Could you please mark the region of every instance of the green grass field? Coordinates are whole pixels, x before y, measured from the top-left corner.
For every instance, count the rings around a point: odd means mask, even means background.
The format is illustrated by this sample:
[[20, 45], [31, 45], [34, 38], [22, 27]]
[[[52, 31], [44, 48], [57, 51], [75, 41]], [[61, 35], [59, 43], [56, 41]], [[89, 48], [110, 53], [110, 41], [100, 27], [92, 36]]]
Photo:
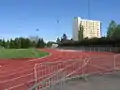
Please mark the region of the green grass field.
[[35, 49], [0, 49], [0, 58], [35, 58], [42, 57], [48, 55], [50, 54], [47, 52], [43, 52], [39, 50]]

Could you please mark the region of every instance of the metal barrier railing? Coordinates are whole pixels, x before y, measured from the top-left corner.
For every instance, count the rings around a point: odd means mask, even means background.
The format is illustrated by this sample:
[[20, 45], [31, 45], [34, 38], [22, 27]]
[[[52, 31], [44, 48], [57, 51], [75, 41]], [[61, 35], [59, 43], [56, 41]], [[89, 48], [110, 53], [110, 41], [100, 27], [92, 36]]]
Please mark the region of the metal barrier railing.
[[[67, 77], [74, 73], [75, 71], [76, 70], [80, 68], [80, 66], [82, 66], [85, 62], [86, 64], [86, 59], [82, 60], [73, 60], [65, 61], [51, 62], [42, 64], [43, 67], [47, 65], [48, 65], [50, 70], [52, 68], [53, 69], [53, 67], [57, 69], [53, 70], [51, 71], [53, 72], [49, 71], [46, 71], [48, 72], [43, 74], [48, 77], [44, 78], [40, 81], [37, 76], [38, 75], [36, 71], [36, 66], [38, 65], [35, 65], [35, 76], [36, 80], [35, 78], [36, 84], [31, 88], [29, 89], [31, 90], [36, 89], [36, 88], [40, 90], [41, 90], [46, 87], [46, 86], [42, 85], [45, 83], [46, 83], [50, 82], [49, 83], [47, 86], [51, 86], [51, 81], [52, 82], [56, 82], [61, 81], [59, 80], [63, 78], [63, 77], [60, 78], [59, 75], [61, 76], [65, 76], [64, 75]], [[42, 75], [43, 72], [39, 73]], [[55, 83], [52, 83], [53, 84]]]
[[63, 61], [49, 62], [40, 64], [36, 64], [34, 68], [35, 74], [35, 82], [36, 80], [35, 84], [28, 90], [48, 90], [49, 87], [49, 90], [56, 90], [55, 88], [57, 84], [59, 84], [59, 88], [61, 88], [61, 90], [63, 90], [64, 84], [65, 86], [65, 82], [68, 78], [69, 79], [79, 76], [84, 76], [82, 77], [86, 78], [85, 75], [96, 74], [94, 73], [103, 74], [107, 74], [109, 72], [117, 70], [120, 70], [120, 54], [116, 54], [116, 55], [109, 57], [111, 56], [107, 57], [108, 56], [102, 57], [88, 58], [81, 60], [75, 60]]

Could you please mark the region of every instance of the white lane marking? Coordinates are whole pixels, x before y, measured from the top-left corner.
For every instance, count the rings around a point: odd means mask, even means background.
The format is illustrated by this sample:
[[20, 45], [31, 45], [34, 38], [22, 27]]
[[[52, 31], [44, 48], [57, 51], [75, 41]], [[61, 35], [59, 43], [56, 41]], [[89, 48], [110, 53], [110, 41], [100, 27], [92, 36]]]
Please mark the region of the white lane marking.
[[14, 72], [3, 75], [1, 75], [0, 78], [3, 77], [4, 77], [17, 74], [22, 72], [26, 72], [31, 70], [32, 71], [33, 70], [32, 66], [31, 68], [20, 70], [19, 72], [15, 72], [19, 70], [15, 69], [17, 70]]
[[43, 59], [52, 55], [51, 52], [49, 55], [39, 58], [29, 60], [31, 63], [31, 61], [35, 61]]
[[[20, 83], [22, 84], [15, 85], [4, 90], [9, 90], [22, 86], [26, 84], [24, 83]], [[39, 79], [46, 77], [52, 74], [51, 72], [50, 74], [48, 74], [42, 77], [38, 78]], [[35, 81], [35, 79], [31, 79], [33, 80], [30, 80], [26, 83], [30, 83]]]
[[[28, 67], [21, 67], [17, 69], [13, 69], [13, 70], [9, 72], [15, 72], [21, 70], [19, 71], [24, 70], [24, 68], [30, 68]], [[8, 73], [8, 71], [4, 70], [5, 71], [0, 71], [0, 74]], [[14, 68], [16, 67], [10, 67], [13, 65], [10, 65], [5, 67]]]
[[[26, 84], [24, 83], [20, 83], [22, 84], [15, 85], [4, 90], [9, 90], [22, 86]], [[27, 82], [28, 83], [30, 83], [35, 81], [35, 79], [32, 79]], [[48, 74], [48, 75], [38, 78], [39, 79], [46, 77], [52, 74], [53, 73]]]
[[18, 77], [6, 80], [2, 81], [0, 81], [0, 83], [4, 83], [16, 80], [17, 79], [21, 78], [32, 75], [33, 74], [35, 73], [30, 73], [28, 74], [22, 75]]
[[21, 78], [32, 75], [34, 73], [31, 73], [24, 75], [14, 78], [2, 81], [0, 81], [0, 83], [4, 83], [16, 80], [17, 79]]
[[[4, 83], [10, 81], [14, 81], [16, 79], [23, 77], [22, 75], [21, 77], [13, 78], [14, 79], [4, 81]], [[10, 88], [17, 87], [23, 85], [23, 83], [12, 87]], [[34, 59], [30, 61], [37, 60], [38, 60], [38, 59]], [[4, 89], [7, 90], [11, 90], [9, 89]], [[48, 54], [47, 58], [49, 56]], [[44, 58], [47, 56], [43, 57]], [[39, 59], [41, 59], [40, 57]], [[33, 74], [32, 72], [31, 74]], [[29, 73], [28, 75], [30, 75]], [[26, 76], [25, 74], [24, 76]]]
[[4, 83], [12, 81], [15, 81], [17, 79], [23, 78], [31, 75], [34, 74], [33, 72], [31, 73], [19, 76], [15, 78], [10, 79], [2, 81], [0, 81], [0, 83]]
[[24, 83], [23, 83], [16, 85], [6, 89], [4, 90], [9, 90], [19, 87], [24, 85]]
[[19, 76], [15, 78], [10, 79], [2, 81], [0, 81], [0, 83], [4, 83], [16, 80], [17, 79], [21, 78], [32, 75], [33, 74], [35, 74], [33, 72], [31, 73]]
[[[21, 68], [17, 70], [17, 69], [14, 71], [13, 73], [10, 73], [0, 76], [0, 79], [1, 77], [5, 77], [11, 75], [17, 74], [22, 72], [26, 72], [26, 71], [33, 70], [33, 67], [34, 65], [30, 67], [24, 67], [24, 68]], [[58, 59], [58, 58], [54, 58], [54, 59]], [[41, 62], [41, 63], [45, 63], [45, 62]], [[19, 71], [19, 72], [15, 72], [15, 71]], [[25, 68], [27, 68], [26, 70]], [[39, 63], [40, 64], [40, 63]], [[19, 70], [20, 70], [20, 71]], [[26, 75], [26, 74], [25, 74]]]
[[[15, 85], [4, 90], [9, 90], [22, 86], [26, 84], [24, 83], [20, 83], [22, 84]], [[48, 74], [42, 77], [38, 78], [39, 79], [46, 77], [52, 74], [51, 72], [50, 74]], [[30, 83], [35, 81], [35, 79], [34, 79], [27, 81], [27, 83]]]
[[[4, 90], [11, 90], [11, 89], [19, 87], [24, 85], [26, 84], [22, 83], [8, 88], [6, 89]], [[85, 64], [88, 63], [88, 59], [86, 62], [85, 60]], [[28, 82], [34, 81], [34, 79], [29, 81]], [[56, 62], [57, 62], [57, 61], [56, 60]]]
[[[30, 67], [25, 67], [24, 68], [22, 67], [22, 68], [16, 69], [12, 73], [10, 73], [0, 76], [0, 79], [1, 77], [5, 77], [11, 75], [17, 74], [22, 72], [25, 72], [30, 70], [33, 70], [33, 67], [34, 65]], [[19, 71], [19, 72], [16, 72], [16, 71]], [[7, 72], [4, 72], [4, 73], [7, 73]], [[25, 68], [27, 68], [26, 70]], [[55, 58], [55, 59], [57, 59]], [[42, 63], [42, 62], [41, 63]], [[43, 62], [44, 63], [44, 62]], [[20, 71], [19, 70], [20, 70]], [[3, 74], [3, 73], [2, 73]]]
[[[31, 61], [37, 61], [37, 60], [41, 60], [41, 59], [51, 56], [52, 54], [50, 53], [49, 55], [45, 56], [44, 57], [38, 58], [37, 59], [31, 59], [31, 60], [29, 60], [28, 62], [31, 62]], [[18, 69], [14, 69], [15, 71], [18, 71], [18, 70], [23, 69], [24, 70], [25, 67], [23, 68], [23, 67]], [[6, 73], [7, 71], [3, 71], [2, 73]], [[12, 73], [12, 74], [15, 74], [15, 73]], [[0, 65], [1, 68], [2, 66]], [[10, 64], [9, 66], [11, 66]], [[14, 71], [13, 71], [14, 72]], [[21, 72], [22, 72], [22, 71]], [[1, 73], [1, 72], [0, 72]]]

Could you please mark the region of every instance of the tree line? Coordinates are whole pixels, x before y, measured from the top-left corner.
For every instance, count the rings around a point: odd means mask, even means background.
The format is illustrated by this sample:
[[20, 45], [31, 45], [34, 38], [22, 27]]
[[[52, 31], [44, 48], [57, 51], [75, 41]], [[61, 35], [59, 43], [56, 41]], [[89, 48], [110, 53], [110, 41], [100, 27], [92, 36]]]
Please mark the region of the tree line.
[[72, 41], [74, 40], [70, 39], [71, 40], [67, 39], [67, 35], [65, 34], [64, 33], [62, 37], [65, 37], [61, 40], [57, 39], [57, 41], [60, 47], [61, 46], [120, 46], [120, 24], [118, 24], [114, 21], [112, 20], [109, 24], [107, 31], [107, 35], [105, 37], [97, 38], [83, 38], [83, 33], [84, 29], [80, 24], [80, 29], [78, 33], [78, 35], [79, 41]]
[[79, 41], [74, 41], [72, 38], [70, 39], [69, 40], [66, 34], [62, 34], [64, 35], [60, 38], [57, 38], [56, 42], [52, 42], [50, 41], [47, 43], [44, 42], [43, 38], [38, 38], [37, 36], [37, 40], [36, 40], [29, 38], [23, 38], [23, 37], [7, 40], [7, 41], [3, 39], [0, 39], [0, 49], [1, 47], [8, 48], [28, 48], [33, 47], [42, 48], [48, 46], [46, 47], [51, 47], [52, 44], [56, 44], [56, 43], [60, 46], [120, 46], [120, 24], [118, 24], [114, 21], [112, 20], [109, 24], [107, 32], [107, 36], [106, 37], [96, 38], [83, 38], [83, 33], [84, 29], [83, 26], [80, 25], [78, 37], [79, 39]]
[[7, 40], [1, 39], [0, 40], [0, 47], [3, 48], [17, 48], [15, 49], [24, 48], [29, 48], [34, 47], [41, 48], [45, 47], [46, 44], [42, 38], [40, 38], [36, 41], [37, 40], [32, 40], [29, 38], [25, 38], [21, 37], [19, 38], [12, 39], [5, 41]]

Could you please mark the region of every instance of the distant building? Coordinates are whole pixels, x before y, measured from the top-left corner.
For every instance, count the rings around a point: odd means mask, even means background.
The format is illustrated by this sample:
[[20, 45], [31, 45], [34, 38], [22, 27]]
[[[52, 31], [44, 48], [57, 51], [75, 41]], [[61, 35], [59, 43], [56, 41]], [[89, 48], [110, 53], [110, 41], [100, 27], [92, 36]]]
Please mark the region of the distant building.
[[52, 48], [54, 48], [58, 47], [58, 44], [52, 44]]
[[30, 41], [33, 41], [38, 42], [39, 38], [38, 36], [29, 36]]
[[82, 19], [79, 17], [75, 17], [73, 21], [73, 40], [78, 41], [78, 32], [80, 29], [80, 23], [82, 25], [84, 30], [83, 31], [83, 38], [94, 38], [95, 37], [100, 38], [101, 36], [101, 22], [96, 20], [92, 20]]

